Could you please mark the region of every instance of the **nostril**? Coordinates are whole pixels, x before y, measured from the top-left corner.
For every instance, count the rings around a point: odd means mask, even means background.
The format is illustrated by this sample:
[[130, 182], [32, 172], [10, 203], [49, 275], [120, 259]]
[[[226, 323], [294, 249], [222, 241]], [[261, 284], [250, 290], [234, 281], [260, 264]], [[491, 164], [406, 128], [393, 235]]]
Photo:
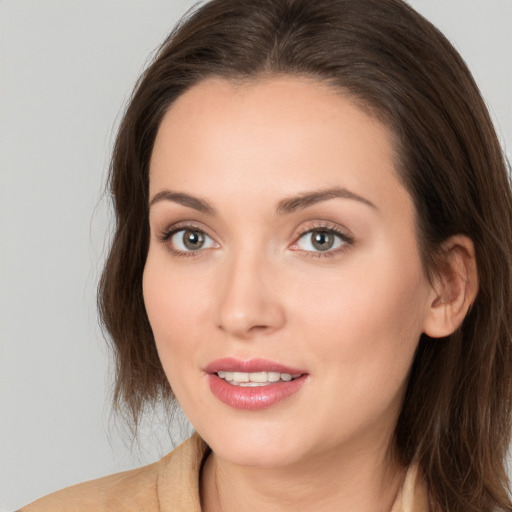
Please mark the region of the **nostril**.
[[255, 325], [248, 330], [253, 331], [258, 331], [265, 330], [269, 328], [269, 326], [263, 325]]

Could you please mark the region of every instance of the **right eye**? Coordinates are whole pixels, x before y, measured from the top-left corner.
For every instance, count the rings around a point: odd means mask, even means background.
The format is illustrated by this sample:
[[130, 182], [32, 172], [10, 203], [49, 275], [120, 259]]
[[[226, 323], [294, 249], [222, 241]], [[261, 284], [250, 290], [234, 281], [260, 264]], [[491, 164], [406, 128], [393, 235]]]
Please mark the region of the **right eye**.
[[169, 236], [169, 240], [174, 250], [178, 252], [195, 252], [204, 249], [210, 248], [215, 246], [215, 242], [204, 232], [196, 229], [181, 229], [176, 231]]

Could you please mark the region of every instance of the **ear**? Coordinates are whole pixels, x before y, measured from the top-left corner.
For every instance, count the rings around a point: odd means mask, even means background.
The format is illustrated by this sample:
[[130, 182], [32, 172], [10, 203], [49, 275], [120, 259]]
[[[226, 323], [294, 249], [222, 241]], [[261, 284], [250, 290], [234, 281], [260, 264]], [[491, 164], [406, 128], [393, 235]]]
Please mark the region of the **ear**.
[[475, 254], [474, 245], [471, 239], [463, 235], [455, 235], [447, 240], [443, 245], [443, 250], [438, 262], [437, 271], [432, 284], [432, 292], [428, 311], [423, 326], [423, 332], [433, 338], [445, 337], [453, 333], [462, 323], [478, 292], [478, 275]]

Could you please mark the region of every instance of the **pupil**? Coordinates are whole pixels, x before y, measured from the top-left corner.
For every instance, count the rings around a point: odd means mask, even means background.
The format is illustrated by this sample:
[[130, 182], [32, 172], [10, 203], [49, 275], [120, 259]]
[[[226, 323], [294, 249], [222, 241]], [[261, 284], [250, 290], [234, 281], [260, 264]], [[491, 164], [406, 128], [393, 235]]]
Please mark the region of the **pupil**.
[[334, 237], [331, 233], [327, 232], [314, 232], [312, 239], [313, 246], [320, 251], [324, 251], [330, 249], [333, 245], [334, 241]]
[[204, 236], [201, 232], [195, 231], [186, 231], [184, 234], [184, 244], [188, 249], [195, 250], [199, 249], [204, 243]]

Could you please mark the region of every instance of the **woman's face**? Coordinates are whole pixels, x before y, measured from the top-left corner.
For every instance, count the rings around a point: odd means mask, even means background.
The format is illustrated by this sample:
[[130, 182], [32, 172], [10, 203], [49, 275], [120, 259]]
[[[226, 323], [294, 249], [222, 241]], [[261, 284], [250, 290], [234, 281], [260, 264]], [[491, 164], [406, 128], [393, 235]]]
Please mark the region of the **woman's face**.
[[392, 140], [386, 128], [333, 89], [311, 80], [288, 77], [277, 77], [238, 85], [219, 79], [204, 81], [183, 94], [166, 114], [158, 131], [150, 164], [150, 216], [151, 238], [143, 282], [145, 303], [162, 364], [175, 395], [194, 427], [220, 458], [239, 464], [274, 466], [313, 461], [318, 457], [385, 450], [398, 416], [411, 363], [435, 294], [422, 269], [415, 232], [415, 215], [411, 197], [396, 177]]

